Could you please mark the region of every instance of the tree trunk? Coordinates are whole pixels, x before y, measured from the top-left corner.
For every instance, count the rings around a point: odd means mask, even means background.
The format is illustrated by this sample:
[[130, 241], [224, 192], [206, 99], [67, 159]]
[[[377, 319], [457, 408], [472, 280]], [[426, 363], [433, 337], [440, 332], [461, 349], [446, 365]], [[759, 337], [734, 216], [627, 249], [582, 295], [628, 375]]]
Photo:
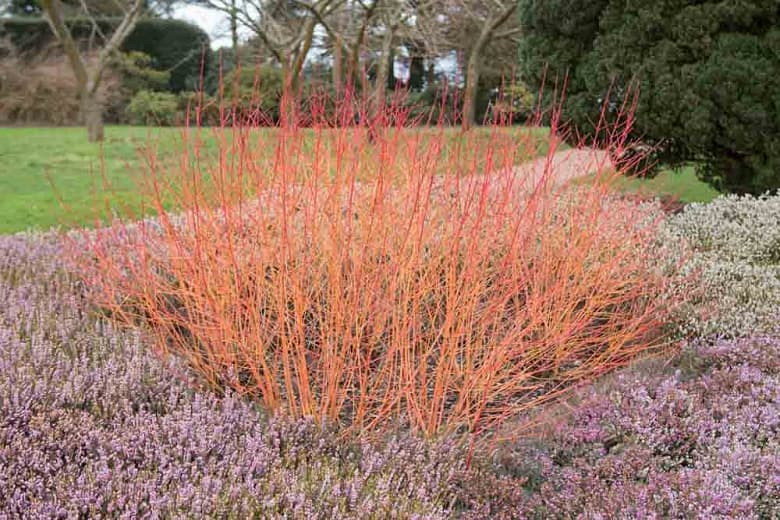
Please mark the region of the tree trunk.
[[296, 51], [295, 57], [290, 65], [290, 77], [289, 86], [291, 90], [291, 94], [296, 97], [299, 93], [299, 89], [301, 84], [301, 76], [305, 60], [309, 53], [313, 42], [314, 30], [316, 27], [316, 20], [312, 18], [306, 22], [305, 30], [305, 35], [299, 47]]
[[364, 71], [361, 66], [360, 61], [360, 52], [361, 46], [364, 42], [364, 30], [361, 29], [359, 38], [356, 38], [350, 50], [348, 64], [347, 62], [346, 73], [347, 81], [354, 85], [360, 84], [361, 79], [364, 78]]
[[342, 85], [343, 77], [343, 63], [344, 59], [342, 49], [342, 45], [343, 43], [340, 36], [342, 32], [342, 18], [341, 13], [337, 13], [333, 25], [335, 28], [335, 34], [328, 34], [332, 50], [333, 65], [331, 70], [332, 78], [332, 82], [335, 89], [339, 91]]
[[[407, 87], [413, 91], [418, 91], [422, 90], [425, 80], [425, 72], [424, 59], [420, 54], [411, 57], [409, 61], [409, 76], [407, 82]], [[413, 49], [419, 53], [420, 49]]]
[[340, 90], [343, 75], [342, 68], [342, 52], [341, 47], [337, 42], [333, 46], [333, 56], [332, 79], [334, 87], [338, 90]]
[[490, 36], [495, 27], [496, 22], [488, 19], [485, 23], [479, 36], [470, 51], [467, 64], [463, 111], [462, 112], [462, 126], [464, 130], [467, 130], [476, 123], [476, 101], [480, 71], [480, 60], [484, 49], [488, 42]]
[[281, 95], [279, 107], [279, 122], [287, 126], [292, 125], [295, 119], [294, 110], [295, 106], [296, 86], [297, 80], [294, 76], [293, 71], [294, 67], [290, 62], [288, 57], [285, 55], [283, 60], [280, 61], [283, 85]]
[[386, 89], [392, 92], [396, 89], [397, 81], [395, 75], [394, 67], [395, 57], [395, 50], [391, 47], [389, 55], [386, 59], [387, 61], [387, 72]]
[[394, 30], [387, 30], [382, 41], [381, 52], [378, 61], [377, 73], [375, 78], [374, 89], [374, 93], [372, 105], [372, 117], [378, 117], [385, 104], [386, 90], [390, 73], [390, 69], [392, 56], [392, 43], [394, 35]]
[[99, 142], [104, 140], [104, 125], [102, 111], [102, 107], [95, 93], [83, 92], [81, 99], [81, 116], [87, 130], [89, 142]]
[[512, 2], [506, 9], [495, 17], [486, 19], [480, 32], [479, 36], [470, 51], [467, 67], [466, 76], [466, 82], [464, 96], [464, 103], [462, 115], [462, 125], [464, 130], [468, 130], [475, 122], [476, 100], [480, 71], [480, 60], [483, 52], [491, 36], [495, 36], [494, 31], [508, 20], [517, 9], [518, 2]]
[[234, 53], [234, 56], [237, 56], [238, 50], [238, 24], [237, 11], [236, 0], [231, 0], [231, 9], [229, 15], [230, 28], [232, 49]]
[[435, 62], [433, 58], [429, 58], [428, 61], [426, 73], [426, 88], [431, 89], [434, 85], [436, 80], [435, 75]]
[[124, 17], [99, 53], [98, 62], [89, 71], [65, 22], [62, 2], [58, 0], [41, 0], [41, 4], [49, 24], [57, 39], [62, 45], [69, 61], [77, 83], [80, 94], [80, 114], [83, 122], [87, 128], [89, 142], [103, 141], [104, 129], [102, 111], [102, 105], [97, 96], [97, 92], [104, 68], [110, 58], [135, 27], [144, 10], [144, 0], [134, 0], [129, 10], [125, 12]]
[[479, 60], [481, 52], [475, 47], [469, 55], [466, 73], [466, 81], [464, 93], [464, 100], [462, 116], [462, 126], [464, 130], [467, 130], [476, 123], [476, 99], [480, 72], [479, 67]]
[[374, 143], [378, 136], [379, 127], [384, 126], [383, 116], [386, 100], [386, 92], [389, 75], [392, 46], [394, 31], [391, 29], [386, 31], [382, 41], [380, 56], [378, 58], [378, 63], [376, 76], [374, 79], [373, 92], [369, 102], [368, 138], [370, 143]]

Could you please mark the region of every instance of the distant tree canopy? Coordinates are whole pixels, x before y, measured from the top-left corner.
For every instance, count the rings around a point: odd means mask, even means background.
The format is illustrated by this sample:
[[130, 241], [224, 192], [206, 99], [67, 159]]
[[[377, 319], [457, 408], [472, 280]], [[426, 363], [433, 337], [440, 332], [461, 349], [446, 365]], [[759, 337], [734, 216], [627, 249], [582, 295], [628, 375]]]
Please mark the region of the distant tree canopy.
[[[12, 16], [43, 16], [43, 11], [41, 5], [40, 0], [6, 0], [5, 14]], [[87, 0], [86, 4], [92, 16], [113, 17], [122, 15], [122, 6], [114, 0]], [[166, 13], [170, 11], [176, 0], [145, 0], [146, 11], [154, 13]], [[77, 16], [83, 12], [83, 7], [82, 0], [61, 0], [66, 9], [65, 15], [70, 16]], [[0, 9], [0, 14], [3, 14], [2, 9]]]
[[153, 58], [155, 68], [170, 71], [169, 90], [176, 92], [187, 90], [198, 90], [202, 75], [207, 73], [212, 63], [209, 36], [199, 27], [181, 20], [157, 19], [148, 19], [140, 21], [123, 46], [123, 51], [136, 51], [145, 53]]
[[[279, 69], [286, 88], [296, 92], [322, 82], [335, 93], [347, 87], [358, 88], [365, 97], [372, 117], [379, 117], [396, 90], [409, 91], [408, 101], [423, 121], [426, 114], [435, 113], [450, 124], [462, 124], [464, 128], [497, 117], [520, 121], [528, 115], [528, 110], [499, 102], [503, 88], [515, 81], [517, 43], [523, 31], [518, 22], [519, 0], [294, 0], [190, 0], [186, 1], [219, 12], [230, 21], [231, 46], [228, 52], [211, 53], [205, 32], [189, 24], [159, 16], [178, 0], [5, 0], [0, 9], [0, 51], [21, 63], [57, 61], [63, 54], [80, 84], [98, 84], [110, 53], [112, 73], [122, 76], [132, 70], [131, 78], [121, 77], [125, 93], [135, 95], [145, 90], [176, 95], [202, 89], [211, 96], [216, 95], [221, 78], [239, 64], [251, 69], [255, 64]], [[138, 108], [153, 104], [170, 105], [170, 98], [152, 95], [139, 97]], [[81, 70], [92, 64], [95, 81], [85, 81]], [[158, 75], [142, 69], [168, 74], [168, 85], [162, 86]], [[127, 60], [120, 55], [136, 52], [146, 55]], [[119, 100], [109, 108], [118, 115]], [[136, 86], [154, 77], [144, 89]], [[404, 73], [393, 73], [400, 63]]]
[[[211, 54], [208, 35], [198, 26], [183, 21], [158, 18], [141, 19], [122, 45], [121, 50], [125, 52], [142, 52], [150, 57], [153, 68], [170, 72], [168, 90], [174, 92], [197, 89], [201, 75], [201, 66], [205, 67], [204, 74], [208, 71], [211, 61]], [[0, 38], [8, 38], [20, 52], [36, 53], [55, 41], [47, 22], [41, 18], [20, 18], [0, 19]], [[92, 21], [84, 18], [77, 18], [66, 21], [75, 40], [88, 41], [93, 30]], [[102, 31], [109, 35], [118, 22], [116, 18], [101, 18], [95, 20]]]
[[37, 0], [8, 0], [6, 7], [4, 9], [4, 14], [15, 16], [42, 16], [42, 8]]
[[608, 92], [619, 98], [635, 83], [640, 93], [633, 136], [659, 148], [659, 161], [672, 165], [695, 160], [700, 177], [722, 191], [756, 193], [780, 187], [780, 0], [701, 0], [694, 2], [682, 0], [522, 0], [520, 13], [524, 34], [520, 50], [520, 68], [523, 79], [532, 87], [544, 85], [547, 92], [565, 77], [569, 77], [563, 116], [581, 132], [588, 135]]

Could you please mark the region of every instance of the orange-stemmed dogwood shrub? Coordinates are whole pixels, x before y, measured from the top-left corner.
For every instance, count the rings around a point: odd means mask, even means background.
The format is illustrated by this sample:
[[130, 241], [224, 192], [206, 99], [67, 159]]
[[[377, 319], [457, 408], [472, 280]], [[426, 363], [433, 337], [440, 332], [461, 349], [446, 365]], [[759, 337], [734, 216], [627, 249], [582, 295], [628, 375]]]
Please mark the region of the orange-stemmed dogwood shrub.
[[[538, 131], [506, 128], [497, 123], [465, 133], [438, 124], [413, 128], [400, 104], [372, 117], [346, 94], [330, 116], [316, 97], [285, 114], [275, 129], [258, 128], [262, 114], [236, 121], [225, 106], [220, 127], [182, 129], [181, 154], [169, 161], [151, 149], [146, 151], [145, 201], [159, 216], [143, 220], [120, 219], [82, 237], [78, 249], [92, 298], [119, 319], [146, 327], [161, 354], [179, 357], [209, 386], [250, 397], [272, 411], [339, 422], [359, 431], [401, 423], [427, 435], [443, 433], [479, 434], [506, 418], [550, 400], [580, 382], [587, 381], [664, 345], [663, 324], [669, 312], [665, 275], [652, 260], [656, 217], [633, 203], [609, 197], [607, 164], [599, 155], [583, 162], [584, 150], [571, 151], [571, 161], [559, 161], [556, 132], [552, 129], [550, 149], [530, 166], [516, 166], [540, 153]], [[595, 172], [595, 182], [572, 186], [569, 176]], [[173, 204], [176, 214], [163, 211]]]

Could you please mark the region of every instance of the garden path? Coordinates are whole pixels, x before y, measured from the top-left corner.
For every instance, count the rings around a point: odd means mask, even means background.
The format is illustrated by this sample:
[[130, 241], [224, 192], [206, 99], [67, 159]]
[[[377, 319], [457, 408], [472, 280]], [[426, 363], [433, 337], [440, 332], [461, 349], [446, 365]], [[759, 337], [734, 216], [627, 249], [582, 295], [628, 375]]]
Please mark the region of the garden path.
[[529, 161], [515, 168], [513, 172], [531, 186], [535, 186], [548, 174], [552, 182], [556, 184], [564, 184], [575, 179], [598, 173], [602, 173], [613, 168], [609, 155], [606, 151], [589, 148], [578, 148], [564, 150]]
[[[607, 151], [584, 147], [558, 151], [523, 163], [509, 170], [498, 170], [490, 174], [490, 185], [488, 189], [495, 195], [497, 190], [503, 193], [508, 189], [519, 194], [520, 192], [531, 193], [537, 186], [544, 187], [562, 186], [574, 180], [615, 170]], [[455, 180], [451, 177], [441, 177], [434, 184], [435, 191], [444, 193], [477, 188], [486, 180], [484, 175], [469, 175]]]

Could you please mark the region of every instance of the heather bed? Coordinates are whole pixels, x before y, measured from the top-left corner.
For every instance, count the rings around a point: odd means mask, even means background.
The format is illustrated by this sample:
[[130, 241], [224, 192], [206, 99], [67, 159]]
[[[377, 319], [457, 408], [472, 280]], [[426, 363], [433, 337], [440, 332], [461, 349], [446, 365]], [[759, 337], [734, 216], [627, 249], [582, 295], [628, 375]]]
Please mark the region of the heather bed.
[[163, 366], [135, 332], [116, 329], [87, 310], [78, 282], [63, 273], [62, 250], [54, 236], [4, 236], [0, 243], [0, 355], [0, 513], [49, 518], [82, 515], [245, 515], [342, 516], [385, 518], [386, 514], [439, 516], [449, 499], [452, 477], [463, 464], [448, 444], [432, 446], [410, 438], [389, 439], [381, 445], [346, 445], [342, 440], [306, 421], [267, 420], [248, 402], [189, 389], [186, 381], [170, 377], [176, 366]]
[[[214, 161], [201, 161], [203, 146], [198, 129], [183, 134], [179, 157], [167, 161], [150, 149], [141, 176], [146, 205], [160, 217], [138, 221], [131, 210], [99, 229], [0, 237], [0, 487], [0, 512], [26, 516], [383, 518], [506, 517], [611, 517], [618, 505], [627, 517], [776, 517], [778, 482], [778, 346], [780, 197], [723, 199], [666, 218], [659, 205], [613, 195], [606, 170], [585, 187], [557, 183], [572, 176], [556, 167], [553, 129], [550, 150], [532, 181], [513, 166], [537, 147], [531, 133], [520, 147], [493, 126], [486, 144], [473, 133], [453, 141], [442, 126], [425, 135], [391, 129], [381, 120], [364, 133], [326, 124], [310, 135], [293, 121], [269, 135], [245, 125], [213, 129], [220, 145]], [[390, 111], [397, 130], [404, 130], [404, 112]], [[627, 131], [612, 144], [621, 148]], [[541, 417], [543, 429], [528, 424]]]
[[[687, 517], [771, 518], [780, 514], [780, 412], [780, 341], [774, 328], [780, 308], [778, 286], [780, 196], [757, 199], [725, 198], [710, 205], [694, 206], [667, 221], [662, 232], [688, 240], [694, 248], [689, 268], [705, 274], [703, 288], [683, 319], [685, 331], [699, 334], [671, 361], [645, 361], [591, 387], [580, 389], [570, 411], [550, 432], [535, 438], [477, 450], [471, 468], [466, 468], [463, 447], [454, 439], [421, 440], [398, 431], [372, 441], [348, 442], [306, 420], [267, 419], [258, 407], [234, 396], [218, 397], [189, 383], [185, 368], [153, 356], [140, 333], [116, 327], [89, 308], [81, 282], [65, 272], [62, 245], [54, 234], [1, 236], [0, 240], [0, 509], [4, 514], [43, 517], [90, 515], [232, 516], [353, 517], [446, 517], [456, 513], [474, 517], [614, 517], [619, 510], [624, 518]], [[727, 334], [739, 339], [712, 339]]]

